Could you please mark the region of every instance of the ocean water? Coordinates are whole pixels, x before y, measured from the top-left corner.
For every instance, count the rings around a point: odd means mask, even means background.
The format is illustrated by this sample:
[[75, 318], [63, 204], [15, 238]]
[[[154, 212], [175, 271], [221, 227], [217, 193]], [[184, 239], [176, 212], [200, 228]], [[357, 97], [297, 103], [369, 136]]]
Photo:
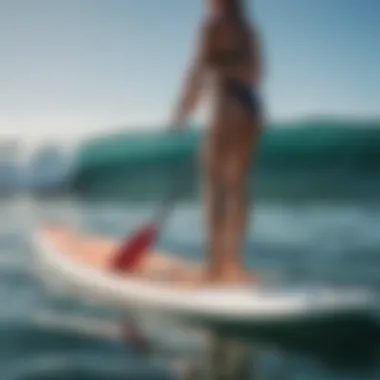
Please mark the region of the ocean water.
[[[0, 358], [1, 380], [62, 379], [180, 379], [180, 363], [188, 357], [194, 348], [191, 342], [178, 326], [152, 326], [152, 337], [158, 351], [148, 357], [141, 355], [119, 337], [123, 319], [117, 312], [68, 296], [61, 296], [48, 289], [37, 276], [33, 259], [33, 246], [30, 241], [30, 235], [38, 220], [44, 217], [55, 217], [86, 230], [117, 238], [129, 233], [137, 226], [151, 216], [157, 204], [152, 202], [135, 203], [62, 199], [36, 201], [23, 198], [0, 202]], [[257, 269], [266, 280], [301, 285], [305, 283], [367, 286], [377, 293], [380, 288], [380, 202], [330, 202], [313, 200], [312, 202], [258, 202], [253, 209], [245, 259], [246, 265]], [[319, 341], [318, 345], [308, 342], [294, 344], [291, 337], [285, 342], [255, 342], [251, 360], [257, 379], [337, 380], [350, 379], [371, 380], [380, 379], [379, 335], [378, 317], [374, 316], [372, 323], [352, 327], [356, 332], [354, 339], [347, 336], [332, 340], [328, 331]], [[170, 250], [194, 260], [203, 260], [203, 245], [204, 237], [200, 206], [196, 201], [178, 205], [172, 216], [159, 243], [160, 248]], [[195, 351], [201, 352], [203, 348], [195, 346]]]
[[[364, 200], [370, 197], [376, 201], [380, 190], [380, 182], [378, 174], [380, 165], [380, 134], [379, 121], [361, 120], [342, 120], [316, 118], [285, 123], [271, 124], [267, 125], [261, 138], [256, 163], [252, 168], [250, 176], [256, 199], [265, 200], [277, 198], [299, 199], [313, 196], [328, 199]], [[188, 129], [181, 133], [175, 134], [163, 133], [161, 128], [155, 131], [110, 133], [85, 141], [79, 148], [73, 158], [72, 174], [68, 186], [87, 196], [97, 193], [109, 194], [117, 191], [128, 198], [141, 196], [151, 189], [150, 197], [166, 191], [167, 183], [179, 178], [181, 182], [188, 181], [187, 197], [194, 197], [196, 193], [193, 185], [198, 184], [202, 174], [199, 158], [205, 131], [199, 128]], [[193, 161], [193, 167], [188, 163]]]

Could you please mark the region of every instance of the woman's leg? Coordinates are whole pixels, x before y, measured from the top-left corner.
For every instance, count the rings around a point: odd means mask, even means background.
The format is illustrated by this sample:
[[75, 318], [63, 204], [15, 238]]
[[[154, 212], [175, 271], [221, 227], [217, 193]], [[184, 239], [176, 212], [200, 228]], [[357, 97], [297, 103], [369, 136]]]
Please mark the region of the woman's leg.
[[[245, 240], [249, 216], [250, 208], [248, 185], [252, 159], [256, 149], [259, 136], [259, 127], [258, 123], [253, 124], [253, 120], [249, 120], [236, 127], [233, 132], [235, 136], [231, 136], [230, 144], [226, 158], [225, 175], [225, 180], [227, 185], [226, 216], [224, 226], [224, 248], [222, 260], [222, 276], [223, 280], [240, 281], [246, 278], [242, 263], [242, 255], [244, 250]], [[252, 277], [248, 275], [248, 280]]]
[[205, 169], [204, 192], [205, 202], [206, 246], [206, 255], [208, 262], [206, 277], [211, 281], [216, 281], [220, 277], [221, 265], [221, 257], [223, 249], [223, 243], [224, 222], [226, 214], [226, 190], [222, 175], [222, 154], [220, 140], [219, 136], [215, 133], [211, 132], [209, 143], [207, 144], [204, 165]]
[[224, 226], [225, 228], [225, 241], [223, 261], [223, 270], [230, 272], [242, 268], [241, 257], [244, 247], [244, 241], [247, 227], [248, 211], [249, 206], [248, 201], [248, 196], [246, 186], [246, 182], [241, 178], [237, 178], [229, 183], [228, 191], [227, 210], [227, 215]]
[[220, 276], [221, 266], [221, 256], [223, 248], [223, 228], [226, 211], [225, 195], [226, 196], [223, 184], [220, 181], [216, 173], [210, 173], [209, 177], [206, 181], [205, 197], [206, 207], [206, 235], [208, 240], [206, 244], [207, 248], [207, 255], [209, 259], [209, 275], [211, 280], [215, 280]]

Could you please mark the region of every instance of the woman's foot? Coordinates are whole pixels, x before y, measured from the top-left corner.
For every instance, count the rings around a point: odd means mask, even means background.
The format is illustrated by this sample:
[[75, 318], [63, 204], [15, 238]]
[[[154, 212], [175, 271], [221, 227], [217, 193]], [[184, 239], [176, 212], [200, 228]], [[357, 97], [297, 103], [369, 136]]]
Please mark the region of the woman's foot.
[[190, 272], [182, 276], [179, 276], [173, 280], [181, 287], [190, 288], [192, 289], [197, 288], [201, 288], [209, 286], [230, 286], [251, 285], [255, 284], [259, 282], [258, 276], [252, 272], [247, 271], [242, 268], [229, 268], [218, 276], [211, 274], [205, 270], [194, 272]]
[[253, 284], [258, 282], [258, 277], [255, 273], [248, 271], [243, 268], [237, 267], [233, 267], [229, 266], [220, 273], [218, 277], [214, 279], [214, 282], [220, 285], [240, 285]]

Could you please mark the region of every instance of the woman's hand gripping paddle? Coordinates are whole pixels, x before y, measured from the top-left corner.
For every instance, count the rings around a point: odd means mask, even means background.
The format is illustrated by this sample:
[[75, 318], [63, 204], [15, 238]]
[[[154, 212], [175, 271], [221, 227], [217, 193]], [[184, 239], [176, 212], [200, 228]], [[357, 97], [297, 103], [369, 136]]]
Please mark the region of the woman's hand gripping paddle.
[[[145, 256], [151, 252], [159, 237], [159, 235], [163, 227], [168, 216], [176, 204], [177, 199], [184, 191], [187, 181], [183, 180], [182, 183], [180, 180], [179, 187], [175, 186], [174, 190], [170, 195], [152, 222], [148, 223], [137, 230], [130, 238], [123, 242], [117, 251], [112, 264], [112, 269], [116, 272], [124, 272], [132, 270]], [[186, 169], [182, 171], [188, 178], [189, 174]]]

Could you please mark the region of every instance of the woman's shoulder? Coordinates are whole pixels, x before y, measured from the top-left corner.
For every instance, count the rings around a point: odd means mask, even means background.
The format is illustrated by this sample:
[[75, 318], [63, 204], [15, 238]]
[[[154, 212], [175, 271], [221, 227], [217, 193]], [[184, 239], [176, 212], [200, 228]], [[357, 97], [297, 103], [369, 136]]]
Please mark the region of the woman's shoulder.
[[220, 36], [223, 29], [223, 21], [215, 16], [213, 15], [212, 15], [203, 20], [203, 22], [201, 26], [201, 31], [202, 39], [206, 42], [207, 40], [207, 45], [210, 46], [214, 46], [216, 41], [218, 40], [218, 36]]

